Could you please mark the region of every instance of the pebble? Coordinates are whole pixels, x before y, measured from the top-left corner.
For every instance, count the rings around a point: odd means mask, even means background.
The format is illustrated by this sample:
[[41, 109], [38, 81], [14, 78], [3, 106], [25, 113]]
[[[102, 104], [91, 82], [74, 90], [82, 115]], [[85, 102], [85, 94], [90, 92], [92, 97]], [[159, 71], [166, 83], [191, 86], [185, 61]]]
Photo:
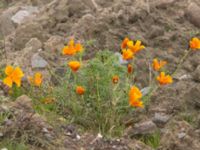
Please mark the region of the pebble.
[[159, 124], [166, 124], [170, 118], [171, 117], [167, 115], [162, 113], [155, 113], [155, 114], [152, 120], [153, 120], [154, 123]]
[[178, 133], [178, 137], [179, 139], [183, 139], [186, 135], [186, 133], [182, 132], [180, 133]]
[[132, 133], [135, 135], [141, 135], [150, 134], [156, 131], [157, 129], [157, 125], [156, 127], [155, 123], [150, 120], [151, 121], [147, 121], [135, 124], [135, 125], [132, 130]]
[[33, 55], [31, 59], [31, 65], [33, 69], [37, 69], [35, 68], [39, 69], [43, 69], [46, 68], [48, 64], [46, 60], [45, 60], [37, 53]]

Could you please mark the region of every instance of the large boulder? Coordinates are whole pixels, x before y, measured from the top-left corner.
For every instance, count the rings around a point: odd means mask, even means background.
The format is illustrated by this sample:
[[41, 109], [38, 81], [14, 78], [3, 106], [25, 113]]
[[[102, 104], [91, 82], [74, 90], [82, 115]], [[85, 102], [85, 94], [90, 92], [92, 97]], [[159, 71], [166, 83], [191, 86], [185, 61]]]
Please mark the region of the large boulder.
[[195, 3], [190, 3], [186, 11], [186, 15], [189, 21], [197, 27], [199, 27], [200, 29], [200, 14], [199, 16], [200, 12], [200, 7]]
[[10, 18], [14, 15], [13, 14], [19, 10], [19, 7], [18, 6], [15, 6], [11, 7], [5, 11], [4, 11], [0, 17], [0, 32], [1, 30], [0, 34], [1, 33], [5, 36], [10, 34], [15, 30], [15, 26], [11, 20]]
[[15, 47], [15, 50], [22, 50], [25, 46], [26, 43], [32, 38], [37, 38], [41, 41], [45, 41], [47, 39], [47, 35], [44, 30], [42, 26], [38, 23], [36, 22], [30, 22], [28, 23], [27, 23], [18, 27], [15, 33], [13, 41], [13, 47]]

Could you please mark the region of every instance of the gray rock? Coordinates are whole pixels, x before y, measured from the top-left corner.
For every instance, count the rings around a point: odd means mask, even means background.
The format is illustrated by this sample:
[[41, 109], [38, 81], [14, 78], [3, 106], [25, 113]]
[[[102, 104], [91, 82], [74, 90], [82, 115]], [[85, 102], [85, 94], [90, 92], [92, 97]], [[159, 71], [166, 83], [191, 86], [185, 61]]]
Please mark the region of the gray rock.
[[177, 135], [179, 139], [183, 139], [186, 135], [186, 133], [182, 132], [181, 133], [177, 133], [179, 134]]
[[200, 82], [200, 65], [199, 65], [194, 72], [193, 77], [194, 80]]
[[173, 4], [175, 1], [176, 0], [154, 0], [152, 6], [159, 8], [165, 9], [166, 8]]
[[153, 26], [151, 30], [150, 29], [149, 38], [156, 38], [156, 37], [164, 35], [164, 28], [157, 26]]
[[132, 130], [132, 134], [135, 135], [141, 135], [150, 134], [156, 131], [157, 129], [157, 127], [154, 122], [150, 121], [144, 121], [146, 122], [142, 122], [137, 124], [136, 123]]
[[170, 118], [170, 116], [162, 113], [155, 113], [155, 114], [152, 120], [153, 120], [154, 123], [158, 125], [162, 125], [167, 123]]
[[14, 103], [10, 106], [15, 110], [22, 110], [28, 112], [33, 112], [34, 110], [33, 111], [32, 101], [28, 96], [24, 95], [23, 95], [19, 97], [18, 97], [15, 102], [12, 102]]
[[33, 69], [42, 69], [46, 68], [48, 64], [46, 60], [45, 60], [37, 53], [33, 55], [31, 59], [31, 65]]
[[146, 87], [141, 90], [143, 96], [147, 95], [151, 90], [151, 87]]
[[11, 18], [13, 14], [17, 11], [18, 11], [19, 8], [14, 6], [12, 8], [11, 6], [8, 10], [4, 11], [0, 17], [0, 27], [1, 31], [4, 36], [8, 35], [14, 31], [15, 29], [15, 27], [13, 23], [10, 18]]
[[21, 49], [25, 48], [25, 44], [32, 38], [36, 38], [40, 40], [41, 42], [46, 41], [48, 35], [47, 34], [43, 28], [42, 25], [36, 22], [29, 21], [24, 24], [22, 24], [19, 26], [18, 27], [15, 31], [15, 33], [13, 37], [12, 45], [14, 45], [14, 49], [17, 50], [23, 50]]
[[36, 38], [32, 38], [31, 40], [30, 38], [30, 41], [26, 43], [26, 47], [31, 47], [31, 51], [37, 51], [37, 50], [42, 48], [42, 44], [41, 41]]
[[14, 15], [11, 17], [11, 20], [15, 23], [19, 25], [23, 23], [24, 22], [26, 18], [30, 17], [33, 13], [38, 13], [39, 12], [37, 7], [27, 6], [25, 7], [24, 7], [20, 10]]
[[54, 52], [59, 51], [60, 53], [60, 51], [64, 46], [64, 39], [60, 36], [51, 36], [44, 44], [44, 50], [51, 53], [52, 52]]
[[0, 132], [0, 137], [3, 137], [3, 133]]
[[188, 20], [197, 27], [199, 27], [200, 29], [200, 14], [199, 16], [200, 12], [200, 8], [197, 4], [192, 2], [193, 3], [190, 3], [186, 11], [186, 13], [185, 13]]
[[184, 96], [184, 97], [187, 103], [188, 102], [190, 104], [191, 104], [196, 107], [199, 108], [200, 108], [200, 85], [199, 84], [195, 86], [189, 89], [189, 90]]

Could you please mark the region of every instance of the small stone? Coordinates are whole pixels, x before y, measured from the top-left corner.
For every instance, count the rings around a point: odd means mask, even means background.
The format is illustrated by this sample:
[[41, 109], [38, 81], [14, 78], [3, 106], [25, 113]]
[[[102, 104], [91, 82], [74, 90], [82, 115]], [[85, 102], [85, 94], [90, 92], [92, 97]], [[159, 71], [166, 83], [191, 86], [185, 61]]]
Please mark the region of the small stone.
[[155, 114], [152, 120], [153, 120], [153, 122], [159, 125], [160, 124], [166, 124], [170, 118], [171, 117], [167, 115], [162, 113], [155, 113]]
[[29, 12], [24, 10], [22, 10], [18, 11], [14, 16], [13, 15], [11, 19], [14, 23], [21, 24], [25, 18], [29, 16], [31, 14]]
[[3, 133], [0, 132], [0, 137], [3, 137]]
[[193, 77], [194, 80], [198, 82], [200, 82], [200, 65], [199, 65], [194, 72]]
[[147, 95], [150, 91], [151, 89], [151, 87], [146, 87], [141, 90], [143, 96]]
[[157, 129], [157, 127], [154, 122], [150, 121], [146, 121], [141, 123], [135, 124], [135, 125], [132, 130], [133, 135], [141, 135], [150, 134], [156, 131]]
[[200, 12], [200, 8], [197, 4], [192, 2], [193, 3], [190, 3], [187, 9], [185, 15], [186, 13], [187, 18], [191, 23], [197, 27], [199, 27], [200, 29], [200, 14], [199, 16]]
[[182, 132], [180, 133], [178, 133], [178, 137], [179, 139], [183, 139], [186, 135], [186, 133]]
[[44, 43], [44, 50], [51, 53], [53, 52], [60, 51], [64, 46], [63, 42], [64, 44], [64, 39], [60, 36], [52, 36], [47, 40], [48, 41]]
[[12, 108], [15, 109], [22, 110], [28, 112], [33, 112], [32, 100], [27, 96], [25, 95], [21, 95], [23, 96], [18, 97], [14, 103], [13, 101]]
[[97, 136], [99, 138], [103, 138], [103, 137], [99, 132]]
[[32, 38], [29, 40], [30, 41], [26, 43], [25, 47], [31, 47], [32, 52], [33, 51], [36, 51], [42, 48], [42, 44], [41, 41], [36, 38]]
[[199, 108], [200, 108], [200, 93], [199, 95], [200, 91], [200, 85], [199, 84], [195, 86], [190, 89], [184, 96], [185, 100], [190, 104], [191, 104], [196, 107]]
[[50, 133], [49, 132], [47, 128], [44, 128], [43, 127], [42, 132], [46, 133]]
[[14, 23], [18, 24], [22, 24], [25, 20], [25, 19], [34, 13], [37, 13], [38, 12], [38, 8], [37, 7], [27, 6], [25, 7], [23, 7], [23, 9], [18, 11], [16, 14], [11, 17], [11, 19]]
[[157, 26], [153, 26], [151, 30], [150, 29], [149, 38], [156, 38], [156, 37], [164, 35], [164, 28]]
[[77, 140], [80, 140], [81, 139], [80, 135], [77, 134], [76, 136]]
[[185, 74], [181, 76], [180, 75], [179, 80], [188, 80], [192, 78], [191, 75], [187, 74]]
[[14, 6], [12, 7], [11, 7], [6, 10], [2, 13], [1, 12], [0, 19], [0, 27], [1, 33], [5, 36], [11, 34], [15, 29], [15, 27], [13, 23], [10, 18], [12, 17], [14, 13], [16, 13], [17, 10], [18, 12], [19, 7]]
[[164, 9], [168, 7], [174, 3], [176, 1], [174, 0], [154, 0], [153, 2], [153, 6], [155, 6], [155, 7]]
[[35, 68], [39, 69], [43, 69], [46, 68], [48, 64], [46, 60], [45, 60], [37, 53], [33, 55], [31, 59], [31, 65], [33, 69], [37, 69]]
[[9, 150], [7, 148], [3, 148], [0, 150]]

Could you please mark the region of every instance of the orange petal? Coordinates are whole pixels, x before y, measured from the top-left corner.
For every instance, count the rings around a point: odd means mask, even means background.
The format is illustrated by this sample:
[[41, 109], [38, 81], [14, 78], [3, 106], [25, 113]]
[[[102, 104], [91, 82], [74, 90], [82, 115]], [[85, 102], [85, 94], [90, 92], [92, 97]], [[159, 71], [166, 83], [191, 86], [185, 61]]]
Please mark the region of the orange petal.
[[13, 76], [20, 78], [21, 78], [25, 75], [24, 74], [20, 68], [18, 67], [16, 67], [13, 72]]
[[5, 74], [8, 75], [9, 75], [13, 72], [14, 68], [11, 66], [7, 66], [5, 70]]
[[79, 43], [78, 42], [75, 46], [76, 51], [79, 52], [83, 51], [83, 48], [81, 44]]
[[13, 84], [13, 82], [11, 78], [9, 77], [8, 77], [4, 79], [3, 82], [4, 84], [11, 88]]
[[13, 80], [14, 84], [15, 82], [17, 86], [20, 87], [21, 85], [21, 78], [14, 78]]

